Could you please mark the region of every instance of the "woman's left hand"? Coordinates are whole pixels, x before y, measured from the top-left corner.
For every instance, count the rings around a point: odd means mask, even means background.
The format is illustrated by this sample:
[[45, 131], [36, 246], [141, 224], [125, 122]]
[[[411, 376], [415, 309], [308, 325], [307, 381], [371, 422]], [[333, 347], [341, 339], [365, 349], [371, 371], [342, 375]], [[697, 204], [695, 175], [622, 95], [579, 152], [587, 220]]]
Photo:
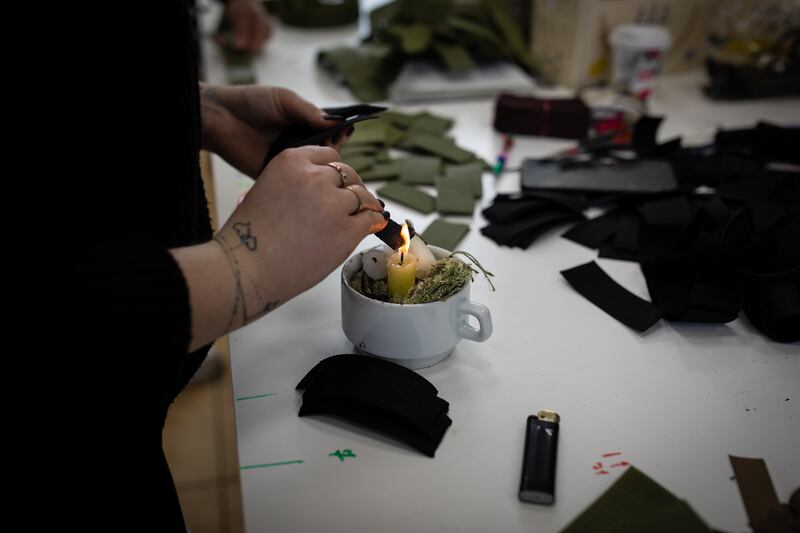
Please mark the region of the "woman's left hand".
[[[284, 88], [259, 86], [212, 86], [200, 83], [203, 148], [218, 154], [240, 171], [255, 179], [261, 172], [265, 157], [271, 145], [285, 127], [298, 122], [306, 124], [312, 128], [323, 130], [336, 126], [336, 121], [323, 118], [325, 114], [321, 109], [290, 90]], [[344, 137], [331, 140], [330, 146], [338, 150], [344, 142]]]

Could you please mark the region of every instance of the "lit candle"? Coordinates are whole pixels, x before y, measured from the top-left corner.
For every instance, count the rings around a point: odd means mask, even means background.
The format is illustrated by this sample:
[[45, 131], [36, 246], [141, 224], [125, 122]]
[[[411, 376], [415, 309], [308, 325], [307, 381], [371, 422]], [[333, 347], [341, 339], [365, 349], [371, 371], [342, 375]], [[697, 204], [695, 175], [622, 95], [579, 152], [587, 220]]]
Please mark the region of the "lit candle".
[[415, 284], [417, 269], [417, 258], [408, 252], [410, 240], [407, 225], [403, 224], [401, 234], [404, 244], [399, 248], [397, 252], [390, 256], [387, 263], [388, 287], [388, 291], [393, 300], [402, 302], [411, 287]]

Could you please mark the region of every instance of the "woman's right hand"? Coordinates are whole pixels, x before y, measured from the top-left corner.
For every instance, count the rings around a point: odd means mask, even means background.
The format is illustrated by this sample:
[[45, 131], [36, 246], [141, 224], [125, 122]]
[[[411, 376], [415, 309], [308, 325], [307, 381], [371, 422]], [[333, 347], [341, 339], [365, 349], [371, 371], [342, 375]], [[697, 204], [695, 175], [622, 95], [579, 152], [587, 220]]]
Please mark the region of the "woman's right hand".
[[[338, 151], [330, 147], [306, 146], [283, 151], [270, 162], [243, 201], [209, 244], [171, 250], [183, 272], [190, 290], [193, 331], [191, 347], [197, 347], [262, 316], [279, 305], [315, 285], [341, 264], [364, 237], [382, 229], [386, 224], [380, 204], [366, 188], [356, 172], [341, 161]], [[328, 163], [339, 167], [345, 176], [344, 188], [339, 171]]]

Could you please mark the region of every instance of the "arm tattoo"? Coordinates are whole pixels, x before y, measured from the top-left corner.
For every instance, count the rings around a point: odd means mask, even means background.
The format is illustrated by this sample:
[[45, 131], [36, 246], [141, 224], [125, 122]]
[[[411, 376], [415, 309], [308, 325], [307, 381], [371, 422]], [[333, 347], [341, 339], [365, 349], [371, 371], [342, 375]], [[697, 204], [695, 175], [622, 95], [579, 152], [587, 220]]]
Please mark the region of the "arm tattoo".
[[[257, 282], [241, 265], [234, 251], [243, 246], [253, 252], [257, 247], [257, 240], [250, 232], [250, 223], [235, 223], [234, 229], [239, 239], [239, 244], [231, 246], [225, 236], [220, 233], [214, 237], [214, 242], [221, 247], [231, 267], [234, 276], [236, 292], [230, 317], [225, 329], [229, 332], [236, 322], [236, 318], [240, 316], [243, 325], [253, 321], [268, 313], [278, 307], [282, 302], [275, 300], [269, 300], [263, 295]], [[245, 286], [252, 287], [255, 298], [250, 297], [250, 313], [248, 309], [248, 299]], [[240, 224], [243, 228], [237, 228]]]
[[206, 98], [211, 101], [217, 104], [222, 104], [222, 101], [220, 97], [217, 93], [213, 88], [209, 88], [207, 87], [201, 91], [201, 96]]
[[243, 223], [241, 222], [235, 222], [233, 228], [239, 237], [241, 244], [251, 251], [255, 251], [257, 248], [257, 239], [251, 234], [250, 223], [248, 222]]

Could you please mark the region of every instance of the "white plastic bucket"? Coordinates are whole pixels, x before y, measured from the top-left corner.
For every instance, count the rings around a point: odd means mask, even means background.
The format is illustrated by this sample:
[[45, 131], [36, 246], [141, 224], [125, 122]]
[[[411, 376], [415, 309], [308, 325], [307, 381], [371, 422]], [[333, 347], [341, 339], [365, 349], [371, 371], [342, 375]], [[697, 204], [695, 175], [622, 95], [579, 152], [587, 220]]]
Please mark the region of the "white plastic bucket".
[[628, 24], [617, 26], [612, 32], [609, 39], [613, 51], [612, 64], [612, 84], [620, 89], [644, 100], [650, 96], [655, 88], [658, 74], [661, 68], [664, 54], [671, 44], [671, 37], [668, 29], [662, 26], [641, 24]]

